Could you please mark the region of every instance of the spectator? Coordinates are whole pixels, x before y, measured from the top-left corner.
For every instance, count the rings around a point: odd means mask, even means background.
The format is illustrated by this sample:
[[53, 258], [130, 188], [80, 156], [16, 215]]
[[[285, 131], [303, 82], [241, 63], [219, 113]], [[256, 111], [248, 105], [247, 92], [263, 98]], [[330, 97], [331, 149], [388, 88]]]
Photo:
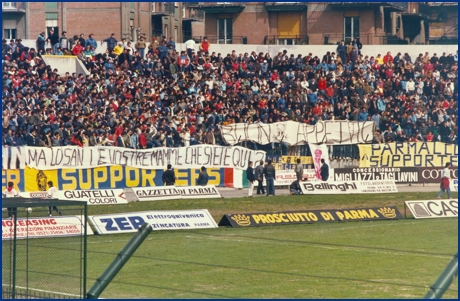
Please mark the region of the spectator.
[[300, 185], [300, 181], [302, 180], [297, 179], [291, 183], [289, 187], [291, 196], [292, 195], [298, 195], [302, 194], [301, 188]]
[[200, 172], [197, 181], [197, 185], [200, 186], [205, 186], [209, 183], [208, 182], [209, 177], [206, 169], [203, 165]]
[[264, 169], [264, 174], [266, 181], [266, 188], [267, 196], [273, 195], [274, 196], [275, 194], [274, 181], [276, 177], [276, 172], [274, 167], [272, 164], [272, 160], [270, 159], [268, 159], [267, 164]]
[[253, 192], [255, 179], [253, 168], [253, 162], [251, 161], [249, 161], [247, 170], [246, 171], [246, 175], [248, 182], [248, 197], [252, 197], [253, 196]]
[[118, 41], [116, 40], [115, 35], [113, 32], [110, 37], [105, 39], [101, 41], [101, 46], [105, 41], [107, 44], [107, 48], [110, 54], [112, 54], [113, 51], [116, 46], [117, 44], [118, 46]]
[[262, 159], [259, 164], [255, 169], [255, 178], [257, 179], [258, 183], [257, 191], [257, 195], [264, 194], [265, 194], [265, 191], [263, 186], [264, 168], [264, 163]]
[[329, 166], [326, 164], [324, 159], [322, 157], [321, 162], [321, 164], [320, 173], [322, 181], [327, 181], [329, 177]]
[[167, 170], [163, 173], [162, 178], [162, 180], [166, 187], [167, 186], [171, 186], [175, 185], [176, 176], [175, 175], [173, 170], [172, 169], [172, 165], [170, 164], [167, 165]]
[[449, 162], [448, 161], [445, 165], [445, 167], [442, 172], [441, 182], [440, 187], [440, 191], [438, 194], [437, 199], [441, 199], [442, 194], [446, 191], [448, 196], [448, 199], [451, 199], [450, 180], [450, 171], [451, 163]]

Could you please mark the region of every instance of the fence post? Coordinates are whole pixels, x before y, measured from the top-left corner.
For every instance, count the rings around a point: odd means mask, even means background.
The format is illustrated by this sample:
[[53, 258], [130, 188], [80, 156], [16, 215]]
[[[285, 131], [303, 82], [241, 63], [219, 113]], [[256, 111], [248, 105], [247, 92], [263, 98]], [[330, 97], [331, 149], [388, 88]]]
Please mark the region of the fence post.
[[142, 243], [152, 230], [152, 227], [148, 223], [144, 223], [135, 234], [132, 238], [109, 266], [104, 272], [96, 281], [96, 282], [87, 293], [87, 299], [97, 299], [104, 290], [110, 283], [113, 279]]
[[449, 287], [452, 284], [454, 277], [458, 276], [458, 251], [451, 261], [447, 266], [442, 272], [438, 278], [430, 288], [424, 297], [424, 299], [440, 299], [444, 293]]

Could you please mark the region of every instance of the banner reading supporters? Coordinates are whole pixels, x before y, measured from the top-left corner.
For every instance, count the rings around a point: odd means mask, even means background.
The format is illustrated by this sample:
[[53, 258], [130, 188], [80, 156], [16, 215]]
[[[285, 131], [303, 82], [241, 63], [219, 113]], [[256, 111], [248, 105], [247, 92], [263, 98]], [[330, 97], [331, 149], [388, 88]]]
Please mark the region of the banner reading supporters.
[[218, 228], [209, 211], [205, 209], [193, 209], [195, 210], [153, 211], [113, 214], [105, 215], [89, 216], [89, 219], [93, 225], [97, 233], [102, 234], [111, 234], [135, 232], [146, 222], [150, 224], [154, 230], [169, 230], [192, 229]]
[[118, 165], [134, 167], [144, 169], [165, 169], [168, 164], [181, 168], [220, 167], [229, 167], [239, 169], [246, 169], [249, 161], [259, 161], [265, 159], [265, 152], [252, 150], [239, 146], [229, 147], [203, 144], [193, 146], [174, 148], [155, 148], [144, 150], [137, 150], [125, 148], [100, 146], [94, 147], [80, 147], [72, 146], [47, 148], [43, 147], [3, 147], [2, 164], [3, 169], [25, 169], [25, 165], [42, 170], [52, 170], [66, 168], [84, 169], [105, 166]]
[[410, 210], [415, 219], [430, 218], [458, 217], [458, 200], [441, 200], [434, 200], [406, 201], [405, 204]]
[[137, 198], [137, 200], [127, 200], [132, 201], [149, 201], [166, 200], [189, 199], [217, 198], [221, 198], [220, 193], [214, 185], [209, 185], [205, 186], [182, 187], [172, 186], [151, 187], [135, 188], [126, 188], [133, 190], [134, 194]]
[[447, 162], [451, 162], [454, 167], [458, 165], [458, 144], [448, 144], [441, 142], [392, 142], [394, 143], [359, 145], [359, 152], [360, 156], [359, 167], [443, 167]]
[[377, 220], [398, 219], [403, 217], [394, 205], [389, 207], [365, 208], [354, 209], [322, 210], [288, 211], [282, 212], [258, 213], [225, 214], [219, 223], [219, 226], [243, 227], [254, 226], [280, 225], [285, 224], [308, 224], [320, 222], [358, 221], [373, 220]]
[[372, 121], [359, 122], [355, 121], [344, 121], [339, 120], [335, 121], [326, 121], [320, 122], [315, 125], [308, 125], [293, 121], [279, 122], [270, 124], [260, 123], [249, 124], [239, 123], [221, 127], [222, 137], [227, 144], [234, 145], [240, 142], [247, 141], [253, 141], [263, 145], [273, 142], [285, 142], [290, 145], [301, 145], [309, 143], [320, 144], [346, 144], [369, 143], [373, 140], [374, 127], [375, 123]]
[[[64, 216], [62, 217], [36, 218], [22, 219], [24, 218], [18, 218], [16, 224], [16, 237], [19, 239], [31, 238], [54, 237], [79, 236], [84, 234], [84, 224], [82, 218], [78, 216]], [[14, 238], [14, 220], [8, 219], [2, 219], [2, 240], [8, 240]], [[87, 230], [87, 235], [94, 235], [92, 230], [88, 225]]]
[[332, 182], [320, 181], [304, 182], [300, 183], [301, 188], [303, 194], [343, 194], [376, 193], [398, 193], [397, 188], [394, 180], [376, 180], [374, 181], [354, 181]]

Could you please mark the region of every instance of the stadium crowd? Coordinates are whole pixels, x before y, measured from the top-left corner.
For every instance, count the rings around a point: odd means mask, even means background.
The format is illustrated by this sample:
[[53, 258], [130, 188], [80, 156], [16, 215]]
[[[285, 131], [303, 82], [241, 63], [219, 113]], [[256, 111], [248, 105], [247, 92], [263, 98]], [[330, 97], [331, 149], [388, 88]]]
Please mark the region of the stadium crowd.
[[[36, 48], [25, 47], [20, 39], [2, 42], [3, 81], [2, 102], [3, 145], [19, 146], [23, 145], [49, 147], [70, 145], [87, 146], [106, 145], [142, 149], [162, 146], [171, 147], [185, 146], [203, 143], [224, 145], [220, 132], [220, 126], [235, 123], [269, 123], [291, 120], [313, 125], [328, 120], [375, 121], [377, 128], [373, 143], [397, 141], [440, 141], [457, 144], [458, 120], [458, 53], [452, 54], [420, 53], [418, 57], [412, 57], [407, 53], [365, 53], [365, 47], [355, 39], [347, 46], [343, 41], [334, 52], [293, 54], [283, 51], [272, 57], [267, 53], [237, 53], [233, 50], [226, 53], [216, 53], [205, 37], [200, 43], [190, 40], [185, 43], [187, 51], [177, 51], [173, 38], [158, 41], [154, 38], [148, 44], [143, 37], [136, 41], [117, 40], [114, 34], [100, 42], [108, 44], [105, 53], [96, 53], [97, 42], [92, 33], [86, 40], [83, 34], [67, 39], [65, 30], [59, 38], [52, 33], [41, 33], [37, 40]], [[53, 55], [75, 55], [82, 60], [90, 74], [60, 74], [42, 61], [42, 54]], [[252, 148], [258, 145], [249, 143], [244, 145]]]

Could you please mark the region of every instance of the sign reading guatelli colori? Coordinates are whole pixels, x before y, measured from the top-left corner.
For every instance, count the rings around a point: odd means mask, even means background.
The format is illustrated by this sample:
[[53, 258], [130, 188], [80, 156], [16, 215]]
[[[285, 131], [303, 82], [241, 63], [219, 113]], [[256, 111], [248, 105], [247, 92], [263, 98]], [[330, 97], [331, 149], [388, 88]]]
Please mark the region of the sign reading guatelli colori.
[[284, 224], [308, 224], [320, 222], [360, 221], [398, 219], [402, 218], [402, 216], [395, 206], [388, 206], [386, 207], [362, 208], [354, 209], [320, 210], [288, 211], [280, 212], [258, 213], [225, 214], [219, 223], [219, 226], [243, 227], [252, 226], [281, 225]]

